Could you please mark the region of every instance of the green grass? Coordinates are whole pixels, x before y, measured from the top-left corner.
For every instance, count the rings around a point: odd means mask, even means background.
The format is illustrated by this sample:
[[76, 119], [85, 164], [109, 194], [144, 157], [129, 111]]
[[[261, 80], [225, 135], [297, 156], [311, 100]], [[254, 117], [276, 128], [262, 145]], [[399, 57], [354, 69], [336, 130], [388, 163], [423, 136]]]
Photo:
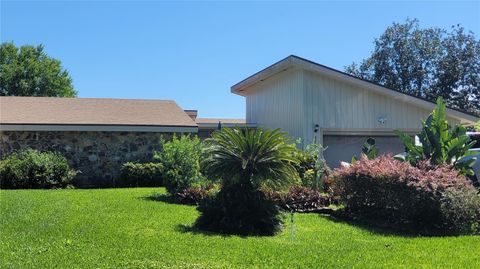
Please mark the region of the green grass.
[[164, 189], [146, 188], [131, 189], [59, 190], [0, 190], [0, 268], [201, 268], [393, 268], [480, 268], [480, 237], [409, 237], [379, 233], [342, 222], [337, 222], [317, 214], [296, 214], [293, 239], [288, 225], [281, 234], [273, 237], [250, 237], [224, 236], [190, 232], [188, 228], [195, 220], [198, 215], [194, 207], [144, 199], [154, 193], [163, 193]]

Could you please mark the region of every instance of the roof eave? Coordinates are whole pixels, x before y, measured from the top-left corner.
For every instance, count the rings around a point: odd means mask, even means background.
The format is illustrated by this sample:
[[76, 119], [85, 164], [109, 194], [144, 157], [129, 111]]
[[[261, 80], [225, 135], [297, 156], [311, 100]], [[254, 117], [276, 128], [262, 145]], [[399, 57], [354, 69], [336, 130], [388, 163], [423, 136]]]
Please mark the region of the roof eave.
[[[236, 84], [231, 87], [231, 92], [243, 96], [247, 96], [249, 91], [248, 90], [252, 85], [265, 80], [272, 76], [290, 69], [297, 68], [301, 68], [305, 70], [310, 70], [315, 71], [338, 80], [346, 81], [352, 84], [356, 84], [365, 88], [373, 90], [378, 93], [392, 97], [397, 100], [412, 102], [419, 106], [427, 109], [431, 109], [435, 108], [435, 103], [395, 90], [388, 88], [376, 83], [356, 77], [338, 70], [316, 63], [294, 55], [291, 55], [260, 71]], [[480, 118], [464, 112], [449, 108], [447, 108], [448, 114], [452, 117], [460, 120], [462, 124], [470, 125], [480, 120]]]
[[177, 125], [117, 125], [113, 124], [109, 125], [89, 124], [22, 124], [0, 123], [0, 131], [56, 131], [63, 132], [68, 131], [83, 132], [87, 131], [92, 132], [147, 132], [170, 133], [198, 133], [198, 125], [187, 125], [183, 126]]
[[231, 92], [243, 96], [247, 96], [247, 89], [251, 86], [259, 82], [261, 82], [278, 73], [286, 71], [294, 66], [295, 62], [295, 56], [291, 55], [287, 57], [246, 78], [231, 87]]

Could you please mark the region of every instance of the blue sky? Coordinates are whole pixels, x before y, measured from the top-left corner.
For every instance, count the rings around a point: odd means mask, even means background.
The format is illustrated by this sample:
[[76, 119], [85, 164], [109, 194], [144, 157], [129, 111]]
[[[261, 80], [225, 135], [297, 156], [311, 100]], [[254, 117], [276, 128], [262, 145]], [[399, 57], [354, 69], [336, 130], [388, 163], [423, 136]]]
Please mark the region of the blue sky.
[[144, 98], [149, 99], [174, 99], [183, 109], [198, 109], [200, 117], [244, 117], [245, 98], [230, 93], [230, 86], [265, 67], [291, 54], [297, 55], [338, 69], [368, 56], [373, 47], [373, 41], [393, 22], [402, 22], [407, 18], [418, 18], [422, 26], [436, 26], [446, 28], [459, 23], [480, 36], [480, 1], [465, 2], [455, 1], [395, 2], [391, 1], [345, 2], [171, 2], [149, 1], [7, 1], [1, 0], [1, 41], [13, 41], [16, 45], [31, 44], [44, 44], [48, 54], [61, 60], [70, 73], [80, 97]]

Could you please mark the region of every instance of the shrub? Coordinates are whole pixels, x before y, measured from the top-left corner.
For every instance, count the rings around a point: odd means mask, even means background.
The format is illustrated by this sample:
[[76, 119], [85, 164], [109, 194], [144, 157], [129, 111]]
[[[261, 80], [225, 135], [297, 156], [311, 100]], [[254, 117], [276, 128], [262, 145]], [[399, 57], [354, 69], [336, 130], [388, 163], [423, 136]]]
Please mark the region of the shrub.
[[199, 205], [203, 200], [211, 198], [218, 192], [218, 187], [217, 185], [209, 184], [210, 185], [200, 186], [195, 186], [189, 187], [180, 192], [176, 194], [175, 200], [180, 203], [183, 204], [195, 205]]
[[8, 188], [12, 189], [23, 188], [28, 189], [51, 188], [61, 188], [71, 184], [73, 179], [77, 173], [75, 170], [71, 169], [65, 157], [58, 153], [54, 152], [40, 152], [32, 149], [28, 149], [19, 153], [12, 153], [0, 161], [0, 184], [1, 188]]
[[278, 207], [275, 202], [267, 198], [264, 193], [248, 184], [244, 185], [236, 183], [236, 184], [222, 186], [218, 194], [212, 198], [203, 200], [197, 209], [201, 214], [195, 223], [195, 226], [203, 230], [226, 234], [251, 235], [273, 235], [281, 230], [283, 221]]
[[[339, 168], [334, 173], [334, 189], [340, 196], [345, 204], [347, 211], [362, 218], [377, 220], [383, 220], [396, 226], [428, 233], [441, 233], [446, 234], [459, 232], [464, 225], [471, 225], [467, 223], [462, 224], [452, 218], [453, 214], [446, 210], [465, 199], [457, 196], [456, 200], [449, 199], [448, 193], [456, 191], [468, 193], [475, 190], [471, 183], [462, 175], [452, 167], [444, 165], [434, 166], [427, 160], [418, 162], [417, 168], [405, 162], [401, 162], [388, 156], [381, 156], [371, 161], [363, 155], [361, 159], [352, 165]], [[468, 209], [462, 212], [474, 211], [472, 203], [463, 202]], [[473, 214], [466, 219], [476, 218]], [[442, 200], [445, 208], [442, 212]], [[450, 227], [451, 223], [459, 227]]]
[[301, 186], [305, 187], [312, 188], [318, 187], [317, 176], [316, 170], [314, 169], [306, 169], [300, 177], [301, 182]]
[[117, 182], [118, 185], [122, 187], [158, 187], [162, 185], [163, 164], [159, 163], [141, 163], [127, 162], [122, 165], [121, 170], [121, 178]]
[[293, 186], [286, 192], [281, 192], [273, 191], [269, 189], [263, 190], [268, 198], [268, 199], [272, 200], [284, 210], [291, 212], [293, 211], [298, 212], [303, 212], [312, 211], [326, 207], [330, 204], [330, 197], [326, 194], [313, 189], [301, 186]]
[[260, 128], [256, 129], [225, 128], [220, 131], [214, 132], [205, 151], [205, 156], [203, 160], [203, 166], [210, 176], [222, 179], [222, 186], [220, 191], [214, 198], [205, 200], [198, 208], [201, 214], [195, 225], [201, 229], [223, 233], [247, 235], [271, 235], [280, 230], [282, 221], [279, 210], [275, 203], [267, 198], [260, 189], [262, 186], [277, 187], [287, 185], [296, 174], [294, 165], [298, 160], [294, 157], [295, 145], [289, 141], [286, 135], [278, 130], [265, 130]]
[[173, 195], [182, 191], [187, 188], [196, 184], [203, 180], [200, 171], [200, 158], [202, 150], [202, 144], [197, 137], [184, 136], [178, 137], [174, 136], [171, 141], [168, 142], [162, 141], [163, 148], [162, 151], [156, 152], [154, 155], [154, 159], [163, 165], [164, 169], [163, 183], [169, 193]]
[[323, 155], [325, 148], [320, 145], [321, 144], [313, 143], [306, 146], [304, 150], [298, 149], [295, 151], [294, 156], [298, 159], [298, 163], [295, 166], [302, 186], [306, 187], [319, 189], [321, 186], [325, 177], [330, 172], [330, 168], [327, 165]]
[[457, 189], [449, 188], [442, 194], [441, 203], [441, 208], [440, 208], [443, 218], [443, 225], [451, 234], [459, 234], [480, 233], [480, 196], [477, 190], [473, 188]]

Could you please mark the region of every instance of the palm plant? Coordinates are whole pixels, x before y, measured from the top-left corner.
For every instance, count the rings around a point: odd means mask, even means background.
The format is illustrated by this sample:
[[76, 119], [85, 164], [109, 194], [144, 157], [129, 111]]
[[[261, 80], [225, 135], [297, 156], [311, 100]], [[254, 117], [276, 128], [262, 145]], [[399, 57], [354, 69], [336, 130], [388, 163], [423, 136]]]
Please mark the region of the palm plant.
[[209, 141], [209, 145], [206, 149], [203, 164], [204, 169], [212, 176], [222, 179], [223, 184], [252, 184], [252, 186], [257, 187], [264, 183], [274, 186], [281, 186], [290, 181], [296, 172], [293, 164], [298, 162], [293, 153], [296, 149], [294, 144], [289, 142], [285, 134], [278, 129], [273, 131], [261, 129], [241, 129], [237, 127], [233, 129], [226, 128], [214, 133]]
[[226, 128], [215, 132], [207, 143], [204, 159], [202, 163], [204, 170], [210, 177], [219, 178], [222, 182], [222, 188], [216, 197], [200, 205], [198, 209], [202, 213], [196, 223], [197, 227], [218, 232], [238, 234], [260, 234], [264, 235], [273, 234], [280, 229], [282, 223], [278, 209], [274, 203], [268, 200], [260, 189], [264, 184], [276, 187], [288, 184], [297, 174], [294, 165], [297, 161], [294, 156], [295, 144], [290, 142], [285, 134], [279, 130]]

